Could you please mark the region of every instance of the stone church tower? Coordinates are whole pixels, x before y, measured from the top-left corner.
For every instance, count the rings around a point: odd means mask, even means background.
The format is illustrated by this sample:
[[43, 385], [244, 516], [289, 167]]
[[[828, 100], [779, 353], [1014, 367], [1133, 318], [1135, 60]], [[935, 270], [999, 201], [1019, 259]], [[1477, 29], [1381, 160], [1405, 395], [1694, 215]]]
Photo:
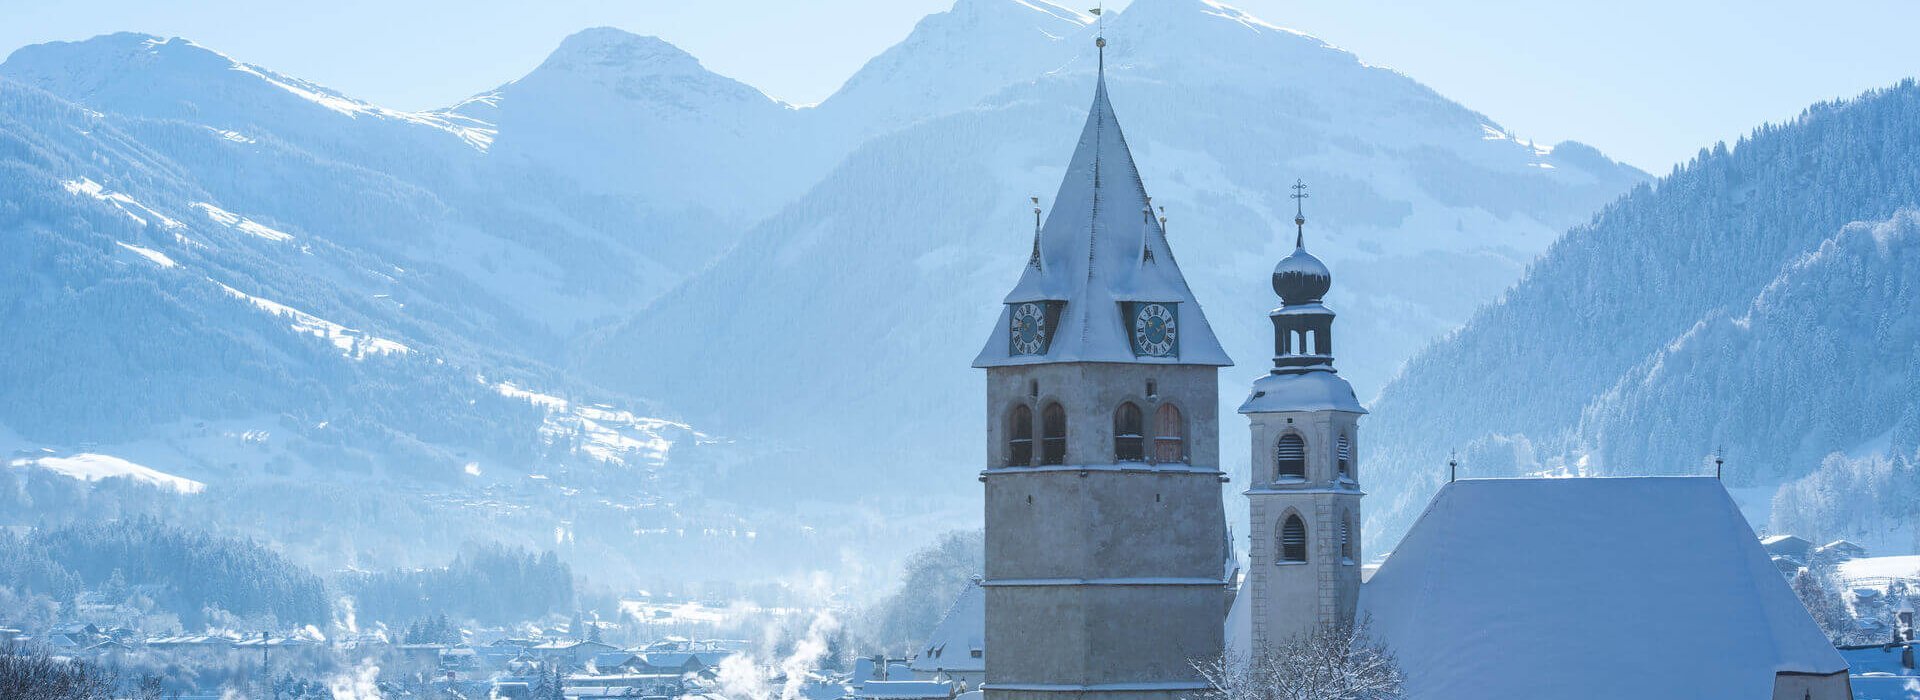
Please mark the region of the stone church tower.
[[1226, 542], [1218, 448], [1218, 367], [1231, 365], [1175, 262], [1110, 104], [1102, 70], [1086, 123], [1044, 227], [1037, 227], [1031, 256], [974, 366], [987, 369], [987, 465], [980, 477], [985, 486], [986, 673], [983, 688], [987, 698], [1172, 700], [1209, 687], [1191, 664], [1222, 653]]
[[[1357, 421], [1366, 411], [1359, 405], [1349, 384], [1333, 370], [1333, 312], [1320, 302], [1332, 284], [1329, 269], [1304, 249], [1304, 215], [1296, 213], [1296, 250], [1277, 264], [1271, 282], [1282, 304], [1269, 314], [1275, 331], [1274, 369], [1254, 383], [1251, 394], [1238, 410], [1249, 417], [1253, 455], [1248, 497], [1251, 517], [1249, 567], [1240, 596], [1247, 598], [1252, 649], [1268, 648], [1323, 626], [1353, 620], [1360, 590], [1360, 497]], [[1296, 200], [1306, 198], [1305, 185], [1296, 183]]]

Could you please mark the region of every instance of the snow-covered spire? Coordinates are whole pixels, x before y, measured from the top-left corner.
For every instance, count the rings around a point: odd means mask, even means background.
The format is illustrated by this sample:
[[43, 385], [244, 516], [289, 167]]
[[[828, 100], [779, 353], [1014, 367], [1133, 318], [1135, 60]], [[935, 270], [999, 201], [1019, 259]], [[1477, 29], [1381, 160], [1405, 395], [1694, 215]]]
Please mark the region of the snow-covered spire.
[[[1037, 265], [1029, 264], [1004, 302], [1007, 306], [974, 365], [980, 367], [1057, 362], [1139, 362], [1161, 364], [1231, 365], [1172, 256], [1111, 104], [1102, 65], [1086, 121], [1051, 210], [1046, 215], [1038, 240]], [[1133, 337], [1134, 320], [1124, 316], [1146, 305], [1158, 305], [1171, 314], [1175, 340], [1171, 351], [1156, 354], [1139, 352]], [[1009, 339], [1014, 307], [1030, 303], [1045, 305], [1048, 313], [1041, 352], [1018, 353]]]

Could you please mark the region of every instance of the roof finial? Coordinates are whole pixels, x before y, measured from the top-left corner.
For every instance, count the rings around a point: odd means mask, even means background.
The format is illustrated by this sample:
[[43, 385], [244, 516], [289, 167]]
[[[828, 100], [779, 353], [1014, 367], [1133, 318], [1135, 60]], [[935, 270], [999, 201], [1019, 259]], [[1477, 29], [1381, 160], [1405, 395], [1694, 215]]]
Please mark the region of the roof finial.
[[1302, 200], [1309, 197], [1306, 186], [1302, 180], [1297, 179], [1295, 185], [1290, 188], [1296, 191], [1290, 197], [1296, 200], [1296, 216], [1295, 221], [1297, 229], [1296, 248], [1304, 248], [1304, 224], [1306, 220], [1303, 213]]
[[1458, 465], [1457, 456], [1457, 451], [1450, 452], [1448, 463], [1449, 469], [1449, 484], [1457, 480], [1457, 469]]
[[1099, 73], [1102, 80], [1104, 79], [1104, 49], [1107, 43], [1104, 37], [1104, 14], [1102, 2], [1090, 11], [1096, 18], [1097, 29], [1095, 42], [1099, 58]]

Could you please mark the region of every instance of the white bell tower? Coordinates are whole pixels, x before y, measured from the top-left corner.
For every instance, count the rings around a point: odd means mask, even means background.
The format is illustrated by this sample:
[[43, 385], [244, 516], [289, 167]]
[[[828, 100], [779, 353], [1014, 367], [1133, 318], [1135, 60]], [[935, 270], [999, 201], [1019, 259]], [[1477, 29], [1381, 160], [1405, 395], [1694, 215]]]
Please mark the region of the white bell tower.
[[[1251, 394], [1238, 410], [1249, 418], [1253, 453], [1249, 490], [1251, 563], [1240, 595], [1247, 597], [1253, 649], [1267, 648], [1323, 627], [1353, 621], [1360, 585], [1361, 498], [1357, 422], [1364, 413], [1349, 384], [1334, 371], [1331, 328], [1335, 314], [1320, 302], [1332, 283], [1328, 268], [1304, 249], [1304, 215], [1296, 211], [1296, 250], [1277, 264], [1271, 282], [1282, 303], [1270, 313], [1275, 333], [1274, 369], [1254, 383]], [[1296, 202], [1306, 198], [1305, 184], [1294, 185]]]

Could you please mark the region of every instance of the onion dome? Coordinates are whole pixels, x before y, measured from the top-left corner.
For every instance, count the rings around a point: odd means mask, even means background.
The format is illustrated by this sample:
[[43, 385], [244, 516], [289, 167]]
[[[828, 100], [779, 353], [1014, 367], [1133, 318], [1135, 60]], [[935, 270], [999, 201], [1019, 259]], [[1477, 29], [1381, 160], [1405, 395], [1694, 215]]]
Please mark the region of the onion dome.
[[1281, 260], [1274, 269], [1271, 286], [1287, 306], [1319, 302], [1331, 286], [1331, 275], [1329, 269], [1317, 258], [1305, 250], [1302, 240], [1297, 239], [1295, 251]]

